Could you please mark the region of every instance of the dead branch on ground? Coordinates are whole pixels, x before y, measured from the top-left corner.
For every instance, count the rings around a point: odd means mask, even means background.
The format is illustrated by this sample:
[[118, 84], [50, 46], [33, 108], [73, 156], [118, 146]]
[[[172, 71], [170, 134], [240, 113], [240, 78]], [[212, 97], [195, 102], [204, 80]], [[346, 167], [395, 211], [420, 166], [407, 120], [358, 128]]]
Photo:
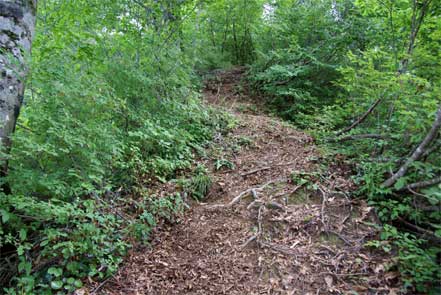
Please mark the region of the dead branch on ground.
[[410, 222], [409, 222], [404, 219], [400, 217], [398, 217], [398, 221], [402, 224], [416, 233], [422, 238], [430, 241], [435, 243], [439, 245], [441, 244], [441, 238], [435, 235], [435, 233], [429, 230], [423, 228]]
[[424, 181], [417, 182], [410, 184], [406, 186], [399, 190], [401, 191], [417, 189], [429, 187], [437, 184], [441, 183], [441, 176], [439, 176], [432, 179]]

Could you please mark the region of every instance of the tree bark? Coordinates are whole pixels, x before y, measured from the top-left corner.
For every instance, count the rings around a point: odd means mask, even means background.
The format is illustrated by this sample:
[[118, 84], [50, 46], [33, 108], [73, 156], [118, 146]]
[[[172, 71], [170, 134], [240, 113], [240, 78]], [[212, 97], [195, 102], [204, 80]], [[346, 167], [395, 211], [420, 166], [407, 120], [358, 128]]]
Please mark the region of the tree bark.
[[[0, 73], [1, 77], [0, 84], [0, 147], [4, 153], [8, 153], [10, 149], [11, 143], [10, 135], [14, 132], [21, 105], [23, 100], [25, 80], [28, 73], [28, 67], [26, 62], [31, 52], [31, 46], [35, 28], [37, 0], [0, 0]], [[7, 175], [7, 160], [0, 157], [1, 165], [1, 176]]]
[[416, 189], [424, 188], [428, 187], [441, 183], [441, 176], [439, 176], [432, 179], [414, 183], [408, 185], [401, 189], [399, 190], [402, 191]]
[[405, 175], [408, 169], [413, 162], [418, 160], [424, 153], [429, 145], [435, 138], [438, 132], [441, 127], [441, 107], [440, 105], [436, 113], [436, 117], [434, 122], [429, 132], [424, 139], [417, 148], [408, 159], [400, 168], [399, 170], [383, 183], [383, 187], [389, 187], [393, 185], [397, 180]]

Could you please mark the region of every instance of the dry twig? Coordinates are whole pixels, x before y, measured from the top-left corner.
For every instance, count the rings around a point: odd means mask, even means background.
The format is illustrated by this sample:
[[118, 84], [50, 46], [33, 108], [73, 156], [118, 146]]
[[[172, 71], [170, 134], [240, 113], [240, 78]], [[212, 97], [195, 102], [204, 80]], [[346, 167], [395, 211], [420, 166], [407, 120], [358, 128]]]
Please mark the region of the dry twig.
[[375, 101], [363, 115], [352, 124], [348, 127], [337, 133], [336, 136], [339, 136], [351, 130], [357, 126], [364, 121], [367, 117], [377, 106], [382, 100], [381, 98]]

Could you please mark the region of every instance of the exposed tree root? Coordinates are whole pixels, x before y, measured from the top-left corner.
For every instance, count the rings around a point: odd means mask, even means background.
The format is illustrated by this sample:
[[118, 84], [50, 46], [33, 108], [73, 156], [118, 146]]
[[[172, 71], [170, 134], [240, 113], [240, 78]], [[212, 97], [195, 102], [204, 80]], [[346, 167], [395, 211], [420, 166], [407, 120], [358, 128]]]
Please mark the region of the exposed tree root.
[[[391, 256], [365, 249], [365, 240], [377, 234], [377, 229], [367, 224], [375, 223], [374, 214], [364, 201], [350, 199], [348, 193], [353, 190], [354, 186], [344, 167], [330, 167], [328, 173], [309, 179], [307, 183], [300, 184], [291, 179], [292, 171], [302, 171], [316, 175], [319, 167], [314, 159], [319, 156], [310, 137], [287, 126], [263, 114], [243, 113], [243, 109], [235, 111], [237, 104], [254, 105], [245, 96], [235, 94], [235, 87], [242, 71], [222, 73], [218, 81], [221, 86], [215, 85], [206, 92], [207, 100], [212, 104], [224, 106], [240, 119], [240, 127], [233, 130], [231, 135], [217, 136], [215, 144], [223, 150], [204, 162], [211, 173], [215, 184], [202, 205], [195, 204], [180, 218], [179, 223], [171, 227], [165, 225], [152, 235], [151, 247], [133, 251], [122, 269], [100, 289], [100, 294], [169, 294], [173, 295], [196, 294], [229, 294], [233, 295], [252, 294], [346, 294], [353, 292], [364, 294], [381, 286], [388, 290], [395, 290], [399, 282], [399, 277], [382, 265], [392, 265]], [[234, 151], [229, 148], [236, 138], [245, 136], [254, 140], [253, 145]], [[215, 162], [220, 156], [233, 162], [236, 168], [226, 171], [215, 170]], [[159, 186], [159, 192], [169, 191]], [[382, 295], [391, 293], [377, 292]]]
[[234, 198], [233, 197], [232, 201], [227, 204], [220, 204], [212, 205], [208, 207], [209, 209], [224, 208], [228, 208], [232, 207], [241, 201], [241, 199], [245, 197], [251, 193], [255, 199], [257, 198], [257, 194], [271, 184], [272, 184], [283, 181], [282, 179], [277, 179], [279, 180], [272, 180], [258, 187], [256, 187], [250, 188], [242, 192]]

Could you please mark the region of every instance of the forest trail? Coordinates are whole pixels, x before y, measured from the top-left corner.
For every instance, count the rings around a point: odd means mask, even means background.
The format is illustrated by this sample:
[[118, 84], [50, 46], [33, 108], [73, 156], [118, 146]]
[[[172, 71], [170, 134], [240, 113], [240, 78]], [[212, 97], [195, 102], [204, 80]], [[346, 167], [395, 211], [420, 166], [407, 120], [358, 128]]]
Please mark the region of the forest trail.
[[208, 82], [204, 92], [206, 103], [228, 110], [240, 123], [227, 135], [218, 134], [207, 158], [201, 160], [210, 170], [213, 180], [213, 185], [206, 199], [187, 210], [175, 226], [166, 226], [155, 233], [150, 247], [136, 250], [131, 253], [119, 272], [93, 293], [98, 294], [341, 294], [353, 291], [363, 294], [395, 294], [399, 273], [386, 270], [390, 259], [379, 253], [370, 251], [363, 245], [378, 232], [368, 224], [375, 221], [370, 209], [363, 200], [350, 200], [344, 193], [354, 188], [350, 178], [350, 170], [343, 160], [337, 158], [327, 169], [320, 165], [321, 157], [311, 137], [270, 116], [256, 111], [258, 107], [239, 84], [244, 70], [236, 69], [228, 72], [219, 72], [216, 77]]

